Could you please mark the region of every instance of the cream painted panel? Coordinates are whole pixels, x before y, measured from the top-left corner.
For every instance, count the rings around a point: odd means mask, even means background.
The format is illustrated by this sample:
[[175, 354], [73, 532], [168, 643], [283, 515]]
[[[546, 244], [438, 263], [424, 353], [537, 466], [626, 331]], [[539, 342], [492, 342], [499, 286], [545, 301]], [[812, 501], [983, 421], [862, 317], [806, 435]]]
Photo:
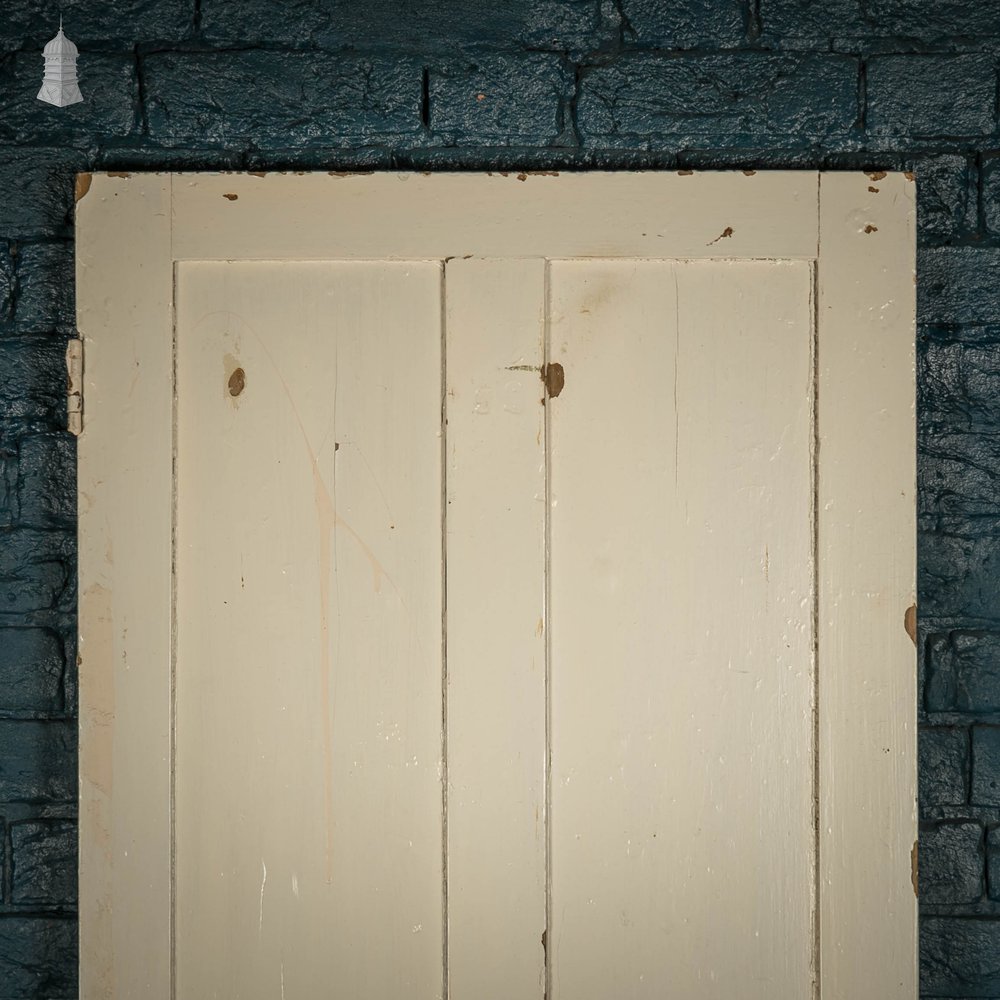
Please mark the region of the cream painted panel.
[[473, 254], [486, 257], [775, 257], [814, 258], [817, 239], [817, 173], [805, 171], [717, 172], [586, 172], [557, 174], [410, 173], [269, 175], [241, 174], [177, 174], [173, 179], [175, 214], [174, 253], [177, 258], [444, 258]]
[[546, 713], [544, 615], [545, 478], [541, 368], [544, 348], [545, 264], [542, 260], [453, 260], [447, 263], [447, 553], [449, 997], [453, 1000], [542, 1000], [545, 984], [543, 934], [546, 924], [545, 805]]
[[915, 599], [914, 182], [900, 174], [877, 179], [855, 174], [825, 174], [822, 180], [818, 328], [818, 413], [820, 465], [818, 478], [820, 778], [821, 968], [823, 1000], [910, 1000], [917, 994], [916, 805], [916, 653], [903, 621]]
[[814, 933], [812, 434], [812, 339], [811, 268], [806, 263], [718, 262], [552, 262], [549, 358], [565, 365], [565, 388], [548, 406], [550, 456], [551, 926], [553, 1000], [641, 1000], [674, 996], [704, 1000], [806, 998], [812, 993]]
[[255, 997], [436, 998], [442, 994], [441, 685], [441, 272], [438, 263], [181, 264], [178, 271], [176, 774], [176, 988], [178, 997]]

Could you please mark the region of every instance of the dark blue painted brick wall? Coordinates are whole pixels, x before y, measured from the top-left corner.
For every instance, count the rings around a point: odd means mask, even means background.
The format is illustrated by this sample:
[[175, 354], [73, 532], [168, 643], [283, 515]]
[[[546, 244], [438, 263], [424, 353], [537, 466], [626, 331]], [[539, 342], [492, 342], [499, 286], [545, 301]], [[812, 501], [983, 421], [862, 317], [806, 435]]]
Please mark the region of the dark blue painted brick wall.
[[517, 0], [489, 4], [464, 0], [62, 0], [67, 33], [79, 44], [85, 104], [60, 110], [36, 102], [43, 43], [53, 34], [59, 6], [39, 0], [6, 0], [0, 16], [0, 998], [70, 998], [76, 989], [74, 448], [65, 432], [63, 347], [73, 328], [73, 174], [90, 169], [337, 168], [806, 168], [916, 171], [919, 202], [919, 523], [922, 996], [1000, 998], [1000, 176], [997, 100], [1000, 5], [990, 0]]

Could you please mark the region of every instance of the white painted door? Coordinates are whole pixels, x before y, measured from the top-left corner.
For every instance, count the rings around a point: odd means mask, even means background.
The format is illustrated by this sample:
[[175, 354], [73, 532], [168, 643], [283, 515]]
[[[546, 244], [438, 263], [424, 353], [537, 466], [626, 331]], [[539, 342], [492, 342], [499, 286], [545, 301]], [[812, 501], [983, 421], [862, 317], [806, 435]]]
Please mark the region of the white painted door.
[[[901, 624], [912, 594], [912, 184], [904, 179], [833, 178], [826, 196], [815, 175], [665, 177], [649, 174], [564, 177], [146, 178], [96, 179], [81, 207], [81, 318], [86, 364], [82, 461], [82, 978], [85, 996], [521, 1000], [913, 997], [913, 650]], [[101, 242], [153, 203], [171, 206], [150, 270], [170, 273], [117, 313], [101, 290]], [[165, 304], [171, 317], [165, 345], [135, 324]], [[308, 220], [322, 189], [337, 235]], [[168, 959], [148, 962], [149, 934], [160, 935]], [[148, 535], [128, 526], [149, 496]], [[163, 583], [128, 589], [142, 565]], [[129, 826], [131, 814], [152, 825], [140, 844]], [[148, 386], [154, 416], [129, 402]], [[145, 459], [149, 484], [130, 492]], [[147, 725], [118, 722], [128, 707]], [[129, 192], [133, 216], [112, 201]]]

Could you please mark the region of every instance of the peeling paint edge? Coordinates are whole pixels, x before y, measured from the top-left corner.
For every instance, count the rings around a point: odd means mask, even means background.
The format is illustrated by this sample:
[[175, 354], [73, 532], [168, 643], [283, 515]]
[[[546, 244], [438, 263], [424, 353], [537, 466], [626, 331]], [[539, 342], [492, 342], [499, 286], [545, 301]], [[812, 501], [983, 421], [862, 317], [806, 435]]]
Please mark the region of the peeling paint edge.
[[75, 185], [75, 202], [79, 202], [89, 191], [92, 183], [93, 177], [92, 173], [88, 172], [82, 172], [76, 174]]
[[917, 608], [915, 604], [911, 604], [906, 610], [904, 614], [904, 629], [916, 647], [917, 643]]

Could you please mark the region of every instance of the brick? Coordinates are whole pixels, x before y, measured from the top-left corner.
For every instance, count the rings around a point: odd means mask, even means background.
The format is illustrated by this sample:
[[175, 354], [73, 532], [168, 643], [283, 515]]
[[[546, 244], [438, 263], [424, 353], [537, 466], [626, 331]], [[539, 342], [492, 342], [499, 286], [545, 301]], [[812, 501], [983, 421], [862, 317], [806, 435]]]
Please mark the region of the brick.
[[900, 42], [899, 36], [925, 41], [936, 41], [946, 38], [968, 38], [974, 40], [1000, 35], [1000, 8], [988, 3], [970, 3], [966, 0], [937, 0], [930, 4], [923, 0], [880, 0], [876, 4], [860, 0], [828, 0], [806, 3], [801, 0], [760, 0], [760, 16], [763, 23], [763, 39], [771, 44], [810, 47], [820, 46], [834, 39], [869, 44], [879, 38]]
[[429, 77], [430, 126], [442, 141], [451, 144], [490, 144], [543, 145], [557, 140], [562, 128], [560, 117], [561, 101], [571, 96], [574, 80], [573, 73], [556, 56], [533, 55], [517, 58], [494, 56], [471, 63], [456, 63], [445, 69], [434, 70]]
[[21, 440], [19, 447], [19, 523], [24, 526], [34, 527], [71, 526], [76, 520], [76, 440], [66, 433], [57, 434], [31, 435]]
[[64, 421], [66, 379], [64, 342], [51, 339], [20, 339], [0, 342], [0, 421], [26, 418], [53, 422]]
[[1000, 712], [1000, 632], [978, 631], [956, 631], [945, 635], [938, 635], [930, 638], [927, 691], [927, 708], [932, 711], [954, 711], [972, 713]]
[[533, 48], [546, 48], [565, 51], [572, 50], [578, 51], [595, 47], [599, 44], [606, 29], [592, 0], [533, 0], [523, 4], [526, 9], [519, 25], [518, 40], [521, 45]]
[[32, 238], [49, 235], [69, 235], [71, 231], [76, 172], [89, 169], [89, 158], [83, 152], [62, 148], [5, 148], [0, 146], [0, 235], [9, 238]]
[[1000, 920], [986, 920], [955, 917], [925, 917], [920, 924], [920, 981], [921, 997], [992, 998], [1000, 995]]
[[800, 0], [759, 0], [759, 13], [763, 40], [770, 44], [803, 49], [821, 47], [828, 43], [835, 35], [848, 36], [868, 35], [871, 31], [862, 14], [859, 0], [825, 0], [819, 3], [804, 3]]
[[992, 726], [974, 726], [972, 730], [972, 768], [971, 799], [973, 803], [981, 805], [1000, 805], [1000, 727]]
[[64, 242], [47, 242], [23, 245], [18, 249], [17, 262], [19, 293], [16, 307], [15, 328], [22, 332], [56, 332], [69, 336], [75, 335], [75, 294], [74, 257], [72, 244]]
[[[190, 31], [193, 23], [193, 7], [189, 0], [115, 0], [114, 4], [93, 3], [88, 0], [61, 0], [57, 12], [63, 16], [66, 34], [80, 47], [82, 57], [88, 47], [132, 49], [137, 41], [149, 42], [165, 42], [182, 40]], [[5, 7], [1, 46], [12, 50], [27, 46], [41, 46], [55, 34], [52, 9], [43, 5], [12, 2]]]
[[740, 46], [745, 40], [744, 10], [738, 0], [690, 0], [684, 3], [664, 3], [660, 0], [624, 0], [621, 4], [629, 30], [626, 36], [630, 42], [669, 49], [722, 48]]
[[75, 724], [67, 722], [46, 721], [0, 720], [0, 795], [5, 802], [53, 803], [70, 803], [76, 801], [76, 767], [77, 741]]
[[993, 826], [988, 830], [986, 839], [987, 859], [987, 881], [989, 898], [996, 901], [1000, 901], [1000, 826]]
[[249, 150], [243, 158], [241, 169], [266, 171], [275, 169], [275, 162], [280, 163], [281, 169], [294, 170], [370, 171], [396, 169], [413, 169], [411, 164], [402, 165], [399, 157], [394, 151], [384, 147], [374, 147], [330, 149], [318, 148]]
[[5, 914], [0, 917], [0, 994], [4, 1000], [23, 1000], [27, 998], [51, 998], [76, 996], [78, 953], [76, 919], [45, 916], [18, 916]]
[[64, 665], [63, 643], [57, 634], [48, 629], [36, 628], [0, 628], [0, 715], [35, 714], [57, 713], [62, 707], [61, 687]]
[[983, 830], [977, 822], [939, 823], [938, 825], [921, 830], [919, 842], [919, 899], [926, 904], [968, 904], [980, 900], [984, 890], [984, 877]]
[[920, 563], [918, 578], [918, 603], [925, 618], [973, 618], [991, 621], [1000, 621], [1000, 538], [996, 532], [988, 533], [984, 527], [966, 522], [957, 524], [951, 531], [922, 529], [918, 531], [918, 559]]
[[145, 64], [149, 133], [159, 143], [210, 145], [240, 143], [261, 146], [301, 147], [314, 145], [339, 146], [355, 143], [374, 143], [416, 136], [421, 130], [420, 115], [422, 76], [421, 66], [411, 59], [359, 58], [317, 52], [303, 53], [258, 51], [233, 53], [160, 54], [147, 57]]
[[917, 219], [920, 236], [924, 240], [955, 239], [975, 232], [978, 227], [978, 193], [977, 174], [974, 158], [955, 154], [919, 158], [913, 165], [917, 181]]
[[994, 237], [1000, 237], [1000, 157], [996, 156], [984, 157], [982, 169], [982, 203], [985, 227], [988, 234]]
[[1000, 323], [1000, 249], [963, 247], [942, 247], [918, 250], [918, 279], [917, 283], [918, 319], [924, 323]]
[[917, 373], [918, 401], [922, 425], [927, 428], [933, 421], [953, 431], [976, 431], [980, 440], [1000, 425], [1000, 343], [985, 341], [981, 343], [927, 343], [919, 353]]
[[453, 0], [423, 0], [401, 6], [398, 0], [368, 0], [363, 4], [322, 0], [290, 0], [282, 5], [282, 15], [276, 18], [272, 8], [239, 0], [202, 0], [202, 35], [211, 43], [251, 45], [280, 43], [338, 49], [367, 49], [376, 43], [380, 51], [411, 53], [418, 38], [421, 53], [453, 53], [456, 48], [479, 47], [510, 49], [525, 45], [566, 49], [590, 47], [598, 29], [596, 4], [589, 0], [516, 0], [504, 4], [476, 6], [473, 17], [469, 8]]
[[20, 615], [36, 611], [66, 608], [71, 605], [75, 591], [74, 580], [68, 568], [73, 551], [73, 538], [69, 531], [40, 531], [21, 528], [0, 529], [0, 613]]
[[857, 64], [854, 59], [835, 55], [801, 58], [742, 53], [722, 55], [668, 57], [637, 53], [585, 74], [576, 114], [584, 143], [598, 144], [610, 139], [636, 143], [648, 138], [696, 142], [710, 140], [723, 146], [768, 137], [817, 142], [833, 135], [845, 136], [857, 119]]
[[1000, 437], [968, 432], [954, 433], [938, 430], [931, 434], [922, 435], [918, 468], [918, 495], [920, 512], [927, 514], [956, 514], [964, 516], [992, 515], [996, 513], [1000, 496], [996, 474], [1000, 467]]
[[874, 20], [878, 31], [883, 34], [917, 38], [922, 41], [936, 41], [946, 38], [966, 38], [972, 40], [1000, 37], [1000, 7], [990, 3], [971, 3], [966, 0], [937, 0], [930, 4], [923, 0], [881, 0], [876, 4], [867, 3], [865, 13]]
[[13, 317], [13, 308], [16, 285], [16, 275], [13, 258], [8, 247], [4, 241], [0, 241], [0, 327], [8, 325]]
[[13, 823], [10, 828], [12, 856], [11, 902], [20, 905], [43, 906], [75, 905], [77, 894], [77, 824], [69, 820], [43, 820]]
[[35, 99], [40, 85], [43, 62], [39, 53], [17, 53], [10, 63], [8, 71], [0, 77], [4, 86], [0, 93], [0, 140], [18, 143], [63, 143], [79, 145], [93, 139], [126, 136], [135, 124], [139, 99], [135, 57], [131, 55], [84, 54], [78, 59], [78, 74], [84, 101], [64, 108], [58, 108]]
[[989, 134], [994, 130], [996, 79], [992, 56], [983, 54], [954, 55], [907, 55], [875, 56], [869, 60], [867, 74], [867, 128], [872, 135], [913, 138], [919, 136], [980, 136]]
[[[0, 532], [11, 527], [16, 522], [19, 515], [17, 508], [17, 471], [18, 465], [16, 452], [12, 453], [4, 447], [0, 447]], [[0, 533], [0, 541], [4, 535]]]
[[934, 728], [924, 727], [919, 732], [919, 760], [918, 767], [920, 803], [922, 807], [963, 804], [966, 800], [967, 775], [969, 766], [967, 730], [955, 728]]

